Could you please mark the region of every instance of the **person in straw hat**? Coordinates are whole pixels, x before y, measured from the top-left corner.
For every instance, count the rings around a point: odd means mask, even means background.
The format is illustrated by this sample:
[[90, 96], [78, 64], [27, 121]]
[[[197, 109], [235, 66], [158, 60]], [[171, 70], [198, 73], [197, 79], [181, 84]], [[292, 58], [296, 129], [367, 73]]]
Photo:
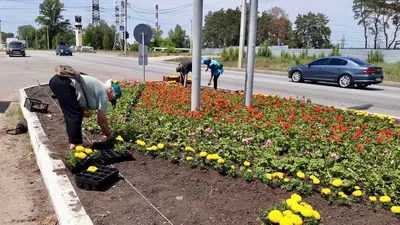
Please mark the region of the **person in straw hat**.
[[95, 78], [75, 70], [71, 66], [65, 65], [59, 65], [55, 68], [56, 74], [49, 80], [49, 85], [57, 99], [62, 110], [66, 124], [66, 128], [71, 149], [75, 148], [76, 146], [83, 145], [82, 126], [83, 117], [91, 117], [90, 109], [97, 111], [97, 120], [102, 132], [108, 139], [112, 137], [112, 131], [108, 124], [107, 114], [108, 104], [110, 101], [114, 107], [117, 103], [117, 100], [121, 97], [122, 93], [121, 89], [117, 82], [108, 79], [105, 83], [103, 83]]

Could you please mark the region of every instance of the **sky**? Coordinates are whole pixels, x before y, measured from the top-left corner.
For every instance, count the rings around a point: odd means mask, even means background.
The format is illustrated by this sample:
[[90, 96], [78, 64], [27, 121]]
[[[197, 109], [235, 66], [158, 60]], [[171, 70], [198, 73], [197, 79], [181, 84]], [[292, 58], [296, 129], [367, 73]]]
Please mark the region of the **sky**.
[[[320, 13], [324, 13], [330, 20], [329, 25], [332, 31], [331, 39], [332, 43], [339, 43], [344, 34], [346, 41], [346, 47], [363, 47], [363, 31], [362, 27], [357, 25], [357, 21], [353, 19], [352, 4], [352, 0], [259, 0], [259, 11], [261, 12], [275, 6], [283, 8], [289, 15], [290, 20], [294, 22], [298, 14], [305, 14], [309, 12]], [[129, 42], [133, 42], [133, 30], [136, 25], [142, 23], [150, 24], [154, 26], [155, 22], [155, 6], [157, 3], [160, 11], [159, 18], [159, 24], [166, 37], [169, 30], [174, 28], [176, 24], [180, 24], [183, 28], [187, 30], [187, 34], [190, 35], [191, 23], [193, 9], [190, 5], [182, 10], [170, 12], [169, 9], [183, 6], [194, 2], [191, 0], [128, 0], [128, 14], [130, 18], [128, 20], [128, 31], [131, 33]], [[34, 21], [38, 14], [38, 5], [43, 0], [0, 0], [0, 19], [2, 22], [2, 31], [16, 33], [18, 26], [30, 24], [36, 27], [40, 27]], [[91, 20], [92, 16], [91, 5], [93, 0], [60, 0], [65, 4], [64, 18], [73, 22], [76, 15], [82, 16], [83, 25], [86, 26]], [[203, 16], [209, 11], [215, 11], [220, 9], [235, 8], [241, 4], [241, 0], [203, 0], [204, 7]], [[99, 0], [100, 4], [100, 17], [108, 23], [115, 23], [115, 0]]]

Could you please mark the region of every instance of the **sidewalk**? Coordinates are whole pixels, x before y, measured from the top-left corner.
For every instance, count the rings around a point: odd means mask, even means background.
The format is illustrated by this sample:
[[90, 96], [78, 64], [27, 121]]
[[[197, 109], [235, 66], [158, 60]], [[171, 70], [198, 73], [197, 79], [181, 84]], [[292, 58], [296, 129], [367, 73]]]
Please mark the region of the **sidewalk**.
[[14, 128], [20, 119], [19, 110], [19, 104], [17, 101], [17, 96], [13, 96], [12, 98], [0, 99], [0, 153], [2, 157], [0, 157], [0, 224], [5, 225], [55, 225], [57, 220], [47, 195], [47, 191], [44, 185], [40, 171], [37, 166], [35, 156], [30, 145], [28, 133], [14, 136], [5, 134], [5, 130]]

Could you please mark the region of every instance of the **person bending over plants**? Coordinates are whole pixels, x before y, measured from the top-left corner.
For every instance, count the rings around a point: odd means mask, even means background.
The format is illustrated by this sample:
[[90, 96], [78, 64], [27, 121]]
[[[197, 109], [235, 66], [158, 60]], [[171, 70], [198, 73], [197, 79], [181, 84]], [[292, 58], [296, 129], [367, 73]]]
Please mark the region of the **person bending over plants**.
[[181, 62], [176, 69], [176, 72], [180, 72], [180, 83], [185, 87], [187, 86], [188, 74], [190, 72], [192, 72], [192, 62], [190, 61], [183, 61], [185, 62]]
[[207, 72], [210, 68], [211, 72], [211, 75], [210, 79], [208, 83], [208, 87], [209, 85], [210, 87], [212, 79], [214, 82], [214, 87], [215, 91], [217, 89], [217, 85], [218, 79], [223, 73], [224, 72], [223, 65], [219, 62], [215, 60], [210, 59], [206, 57], [205, 57], [201, 60], [201, 64], [207, 65], [207, 69], [205, 71]]
[[122, 94], [120, 86], [115, 82], [108, 80], [104, 83], [93, 77], [89, 76], [75, 70], [71, 66], [65, 65], [60, 65], [55, 68], [56, 74], [49, 80], [49, 85], [58, 100], [64, 116], [71, 150], [72, 149], [79, 145], [83, 145], [82, 130], [82, 126], [83, 116], [88, 117], [92, 116], [90, 110], [97, 110], [97, 121], [104, 135], [109, 139], [112, 137], [112, 131], [108, 124], [107, 113], [109, 100], [114, 107]]

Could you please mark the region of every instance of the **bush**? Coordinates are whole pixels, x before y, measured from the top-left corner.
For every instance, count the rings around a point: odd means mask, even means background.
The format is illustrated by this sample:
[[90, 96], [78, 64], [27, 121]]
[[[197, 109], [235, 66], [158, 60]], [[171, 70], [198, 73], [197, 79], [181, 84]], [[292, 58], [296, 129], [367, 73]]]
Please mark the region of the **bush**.
[[375, 51], [373, 50], [368, 53], [368, 60], [367, 58], [368, 63], [375, 63], [384, 62], [384, 56], [382, 52], [378, 50]]
[[272, 57], [272, 51], [267, 43], [266, 43], [258, 50], [257, 55], [259, 57], [265, 57], [269, 58]]
[[305, 49], [303, 48], [300, 54], [300, 59], [307, 59], [308, 57], [308, 50], [306, 47]]
[[325, 56], [325, 52], [323, 50], [318, 56], [318, 58], [324, 58]]
[[[130, 45], [130, 50], [134, 52], [138, 52], [139, 48], [139, 43], [136, 42]], [[154, 48], [153, 49], [154, 51]]]
[[281, 52], [281, 58], [289, 59], [290, 58], [290, 54], [288, 52], [282, 51]]
[[335, 45], [337, 46], [333, 46], [331, 52], [330, 51], [329, 56], [341, 56], [339, 45]]
[[238, 60], [239, 56], [239, 48], [224, 48], [222, 53], [221, 56], [224, 62], [225, 61], [233, 61]]

